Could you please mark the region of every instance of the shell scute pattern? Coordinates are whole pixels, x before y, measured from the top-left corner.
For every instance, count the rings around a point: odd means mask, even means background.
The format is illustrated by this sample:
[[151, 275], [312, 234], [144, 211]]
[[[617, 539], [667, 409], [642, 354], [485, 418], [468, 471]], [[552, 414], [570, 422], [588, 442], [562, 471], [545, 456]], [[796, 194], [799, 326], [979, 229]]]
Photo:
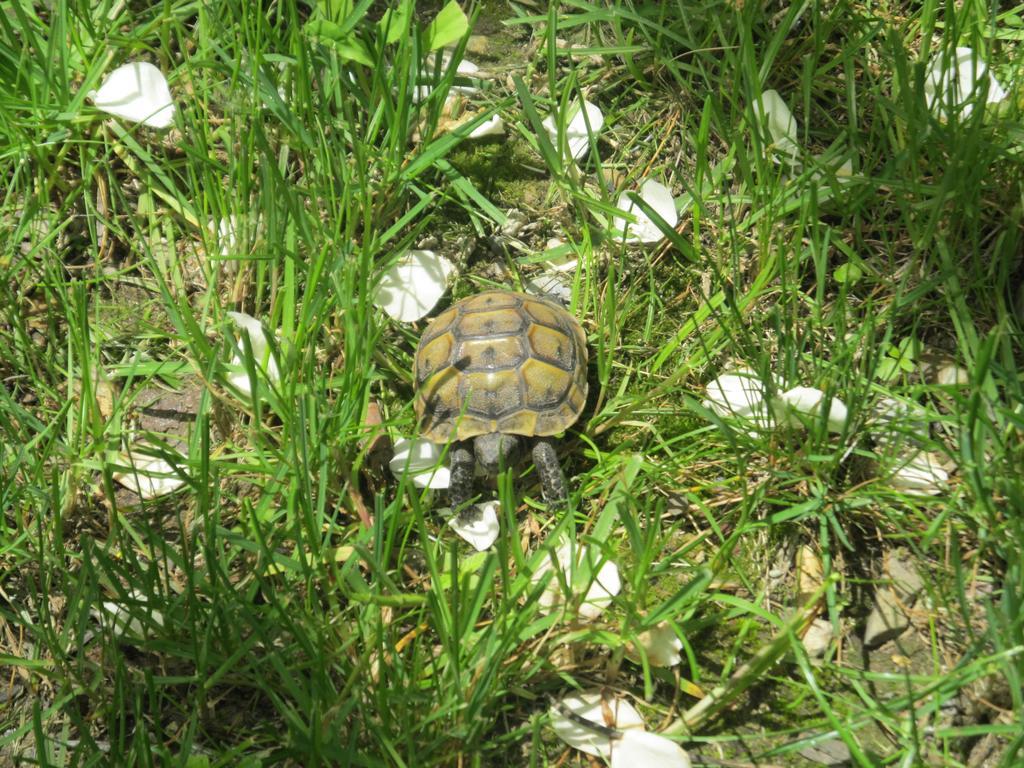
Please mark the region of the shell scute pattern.
[[585, 336], [579, 324], [567, 311], [545, 300], [510, 291], [489, 291], [462, 300], [433, 320], [425, 331], [417, 351], [415, 369], [417, 392], [415, 406], [424, 435], [433, 441], [464, 440], [486, 433], [499, 432], [529, 436], [547, 436], [563, 431], [577, 419], [585, 403], [587, 391], [586, 371], [587, 355]]

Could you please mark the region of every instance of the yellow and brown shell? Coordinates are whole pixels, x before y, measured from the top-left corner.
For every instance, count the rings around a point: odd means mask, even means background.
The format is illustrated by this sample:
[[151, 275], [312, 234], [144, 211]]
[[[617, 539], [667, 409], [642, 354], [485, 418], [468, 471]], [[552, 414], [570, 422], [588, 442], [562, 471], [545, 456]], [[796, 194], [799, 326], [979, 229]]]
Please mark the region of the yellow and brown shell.
[[511, 291], [498, 290], [484, 292], [458, 302], [428, 324], [417, 349], [414, 373], [417, 390], [415, 408], [423, 436], [432, 441], [464, 440], [492, 432], [532, 436], [551, 436], [568, 428], [578, 419], [587, 397], [587, 353], [585, 336], [579, 322], [562, 307], [546, 300]]

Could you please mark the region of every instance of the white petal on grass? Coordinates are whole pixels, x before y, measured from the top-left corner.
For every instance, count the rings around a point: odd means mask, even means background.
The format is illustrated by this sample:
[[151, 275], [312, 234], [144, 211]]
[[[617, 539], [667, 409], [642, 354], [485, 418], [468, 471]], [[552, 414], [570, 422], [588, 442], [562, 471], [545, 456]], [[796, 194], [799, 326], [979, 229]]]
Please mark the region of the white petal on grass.
[[703, 406], [723, 418], [734, 417], [754, 420], [762, 423], [766, 423], [767, 413], [765, 399], [766, 393], [764, 384], [756, 374], [748, 369], [739, 369], [732, 372], [721, 375], [706, 386], [706, 397], [702, 402]]
[[[817, 388], [798, 386], [784, 392], [773, 400], [773, 410], [776, 420], [783, 425], [798, 427], [804, 425], [807, 421], [819, 418], [826, 394]], [[844, 429], [848, 416], [847, 408], [843, 402], [837, 398], [831, 398], [828, 411], [827, 424], [829, 432], [841, 433]]]
[[948, 472], [940, 466], [933, 455], [924, 451], [915, 452], [907, 459], [903, 460], [889, 478], [890, 485], [895, 489], [906, 492], [923, 495], [936, 495], [942, 492], [949, 478]]
[[[139, 495], [142, 499], [147, 500], [171, 493], [185, 485], [185, 480], [172, 463], [163, 458], [147, 453], [156, 451], [155, 447], [140, 442], [131, 447], [127, 453], [121, 457], [120, 463], [132, 468], [126, 471], [113, 473], [112, 477], [118, 483]], [[186, 461], [182, 455], [180, 465]]]
[[421, 488], [444, 489], [450, 486], [450, 470], [447, 466], [439, 465], [442, 453], [442, 447], [428, 440], [417, 438], [413, 439], [399, 438], [394, 442], [394, 454], [389, 464], [390, 471], [399, 479], [407, 475], [415, 486]]
[[[590, 145], [590, 134], [597, 136], [604, 124], [604, 117], [599, 107], [588, 101], [583, 101], [581, 106], [578, 101], [571, 104], [566, 115], [565, 136], [570, 156], [575, 160], [580, 160], [588, 153]], [[561, 146], [559, 142], [559, 120], [556, 113], [551, 113], [543, 120], [542, 124], [548, 134], [552, 144], [557, 148]]]
[[[240, 331], [248, 336], [257, 373], [265, 376], [268, 382], [275, 385], [280, 379], [280, 372], [275, 358], [270, 348], [265, 330], [259, 320], [245, 313], [230, 311], [226, 313]], [[252, 395], [250, 378], [243, 358], [245, 347], [243, 342], [236, 340], [235, 351], [229, 364], [229, 372], [226, 378], [229, 383], [246, 396]]]
[[237, 219], [235, 215], [231, 214], [226, 218], [219, 220], [217, 227], [217, 239], [219, 246], [219, 252], [222, 257], [228, 257], [233, 253], [237, 244]]
[[544, 259], [542, 263], [546, 269], [553, 272], [570, 273], [575, 273], [579, 263], [577, 253], [574, 248], [558, 238], [550, 238], [545, 245]]
[[374, 295], [374, 303], [394, 319], [401, 322], [413, 322], [427, 316], [447, 290], [450, 279], [454, 271], [454, 265], [447, 259], [429, 250], [414, 250], [409, 252], [381, 276]]
[[478, 551], [485, 551], [494, 543], [500, 532], [500, 525], [497, 513], [500, 508], [498, 502], [491, 501], [475, 505], [467, 512], [451, 517], [448, 522], [449, 526], [462, 538], [468, 542]]
[[147, 608], [148, 598], [137, 590], [130, 590], [129, 597], [138, 604], [128, 607], [116, 601], [102, 601], [100, 609], [90, 608], [90, 615], [102, 624], [109, 626], [114, 633], [120, 636], [140, 639], [145, 637], [146, 633], [145, 625], [138, 617], [141, 612], [147, 614], [152, 623], [160, 627], [164, 626], [164, 618], [161, 612]]
[[119, 67], [110, 73], [97, 91], [92, 92], [89, 97], [97, 108], [115, 116], [142, 123], [147, 126], [160, 129], [170, 126], [173, 121], [174, 107], [166, 78], [158, 68], [146, 62], [133, 62]]
[[611, 768], [691, 768], [692, 764], [686, 752], [675, 742], [661, 735], [643, 730], [625, 730], [621, 737], [612, 742], [609, 764]]
[[[601, 561], [601, 556], [592, 554], [585, 545], [565, 541], [556, 548], [555, 555], [559, 570], [569, 583], [574, 596], [584, 595], [578, 611], [579, 618], [592, 621], [599, 617], [612, 600], [621, 590], [621, 579], [617, 566], [610, 560]], [[562, 605], [564, 598], [561, 583], [552, 566], [551, 560], [547, 559], [532, 576], [531, 582], [535, 584], [546, 581], [547, 587], [539, 599], [540, 608], [550, 611]], [[592, 578], [586, 579], [586, 573], [592, 574]]]
[[470, 132], [467, 138], [472, 139], [477, 139], [497, 135], [504, 135], [505, 131], [505, 124], [500, 115], [495, 114], [490, 118], [479, 125]]
[[[625, 732], [643, 729], [643, 720], [635, 708], [623, 699], [603, 699], [601, 691], [591, 691], [568, 696], [549, 709], [551, 725], [556, 734], [568, 745], [593, 756], [607, 758], [612, 754], [613, 741], [607, 732], [601, 732], [600, 727], [611, 728]], [[608, 723], [605, 718], [606, 711], [611, 713], [612, 721]], [[591, 723], [599, 727], [591, 727], [586, 724]]]
[[[456, 75], [465, 78], [481, 78], [482, 74], [478, 66], [468, 60], [462, 59], [456, 67]], [[446, 101], [451, 101], [453, 94], [461, 94], [469, 97], [479, 92], [479, 88], [472, 85], [453, 84], [449, 90]], [[413, 91], [413, 103], [419, 103], [427, 99], [434, 90], [434, 86], [428, 83], [417, 85]], [[432, 79], [434, 70], [433, 59], [431, 55], [429, 63], [420, 70], [420, 81], [428, 81]], [[441, 68], [439, 76], [443, 76], [450, 66], [451, 56], [449, 51], [442, 52]]]
[[[651, 629], [640, 633], [637, 637], [637, 643], [643, 650], [650, 665], [657, 667], [669, 667], [678, 665], [681, 661], [682, 642], [669, 624], [663, 621]], [[632, 649], [629, 654], [635, 661], [640, 662], [640, 656], [636, 649]]]
[[966, 117], [972, 113], [974, 106], [974, 96], [986, 87], [985, 103], [997, 103], [1006, 98], [1007, 93], [989, 70], [984, 61], [969, 47], [957, 47], [950, 58], [945, 52], [938, 52], [932, 56], [925, 76], [924, 87], [926, 102], [930, 110], [942, 117], [947, 117], [950, 109]]
[[798, 125], [787, 104], [776, 90], [770, 89], [763, 92], [759, 100], [755, 102], [753, 109], [759, 128], [767, 124], [768, 133], [772, 143], [772, 158], [777, 162], [794, 162], [799, 160], [800, 148], [797, 140], [798, 132]]
[[[623, 217], [613, 217], [612, 228], [616, 231], [624, 231], [626, 242], [657, 243], [663, 238], [662, 232], [650, 217], [637, 207], [628, 193], [623, 192], [616, 203], [619, 209], [632, 214], [636, 219], [636, 223], [630, 223]], [[652, 179], [648, 179], [640, 186], [639, 195], [673, 230], [678, 222], [674, 200], [669, 189], [664, 185]]]

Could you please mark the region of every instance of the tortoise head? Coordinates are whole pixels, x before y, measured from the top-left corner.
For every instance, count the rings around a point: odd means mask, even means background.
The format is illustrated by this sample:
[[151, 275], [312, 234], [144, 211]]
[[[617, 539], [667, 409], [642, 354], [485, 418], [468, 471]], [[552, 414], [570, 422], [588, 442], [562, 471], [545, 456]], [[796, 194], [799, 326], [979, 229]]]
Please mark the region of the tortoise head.
[[515, 435], [498, 433], [491, 433], [478, 436], [474, 439], [474, 451], [476, 459], [488, 476], [494, 476], [502, 469], [507, 469], [514, 463], [518, 456], [521, 446], [521, 438]]

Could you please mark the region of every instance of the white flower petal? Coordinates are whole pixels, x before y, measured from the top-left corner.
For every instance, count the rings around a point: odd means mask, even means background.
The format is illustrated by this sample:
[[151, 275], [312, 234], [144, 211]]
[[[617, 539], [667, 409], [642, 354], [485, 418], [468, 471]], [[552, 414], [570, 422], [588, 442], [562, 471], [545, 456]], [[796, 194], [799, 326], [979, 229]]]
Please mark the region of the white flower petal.
[[449, 488], [450, 482], [450, 469], [443, 464], [439, 465], [442, 453], [442, 447], [427, 440], [398, 438], [394, 444], [394, 454], [389, 464], [389, 468], [396, 477], [400, 479], [407, 475], [416, 487], [439, 489]]
[[[612, 728], [626, 732], [643, 728], [643, 721], [636, 709], [625, 700], [617, 698], [604, 700], [601, 691], [590, 691], [569, 696], [550, 708], [551, 726], [559, 737], [569, 746], [594, 756], [608, 758], [613, 751], [612, 740], [608, 734], [600, 732], [599, 727]], [[605, 712], [611, 712], [612, 722], [606, 722]], [[588, 727], [587, 722], [595, 724], [598, 728]]]
[[96, 107], [110, 114], [160, 129], [170, 126], [173, 121], [174, 107], [166, 79], [162, 72], [155, 66], [146, 62], [133, 62], [119, 67], [110, 73], [97, 91], [93, 92], [90, 97]]
[[467, 138], [472, 139], [476, 139], [496, 135], [502, 135], [505, 133], [504, 122], [500, 115], [496, 114], [489, 119], [480, 124], [470, 132]]
[[612, 600], [621, 590], [621, 578], [616, 564], [611, 561], [605, 561], [599, 568], [597, 575], [588, 589], [579, 610], [579, 617], [594, 621], [605, 610]]
[[891, 486], [898, 490], [925, 495], [937, 495], [942, 491], [949, 478], [948, 472], [940, 466], [935, 458], [928, 452], [918, 451], [902, 462], [893, 473], [889, 480]]
[[235, 215], [231, 214], [226, 218], [219, 221], [217, 225], [217, 237], [219, 245], [219, 250], [222, 257], [229, 257], [233, 252], [237, 243], [237, 219]]
[[1007, 92], [990, 72], [984, 61], [969, 47], [957, 47], [952, 57], [941, 51], [934, 54], [929, 63], [924, 83], [925, 98], [929, 109], [942, 117], [948, 117], [948, 110], [961, 113], [963, 117], [969, 116], [973, 110], [973, 96], [987, 83], [986, 103], [997, 103], [1006, 98]]
[[374, 303], [394, 319], [401, 322], [412, 322], [427, 316], [447, 290], [450, 279], [454, 271], [454, 266], [448, 259], [426, 250], [414, 250], [409, 252], [393, 266], [382, 274], [374, 294]]
[[[478, 66], [464, 58], [458, 64], [456, 70], [457, 77], [480, 78], [482, 74]], [[413, 91], [413, 103], [419, 103], [427, 99], [433, 91], [433, 86], [429, 84], [416, 85]], [[460, 85], [454, 84], [449, 90], [448, 100], [450, 101], [452, 94], [474, 95], [479, 92], [480, 88], [470, 85]], [[429, 81], [433, 78], [434, 70], [434, 61], [432, 53], [428, 64], [421, 69], [419, 79], [423, 81]], [[441, 69], [441, 77], [450, 66], [451, 56], [450, 51], [443, 51], [441, 57]]]
[[[270, 348], [265, 330], [259, 320], [245, 313], [229, 311], [227, 315], [248, 338], [257, 372], [265, 377], [272, 385], [280, 381], [280, 373], [276, 359]], [[251, 384], [247, 369], [244, 363], [244, 344], [236, 340], [234, 353], [228, 367], [227, 381], [244, 395], [251, 396]]]
[[[642, 648], [650, 665], [657, 667], [670, 667], [681, 663], [682, 642], [668, 623], [663, 621], [651, 629], [640, 633], [637, 637], [637, 642]], [[634, 649], [629, 655], [639, 663], [641, 657]]]
[[156, 626], [164, 627], [164, 617], [160, 611], [152, 610], [145, 606], [148, 601], [146, 596], [137, 590], [129, 590], [129, 597], [139, 603], [130, 609], [117, 601], [104, 601], [100, 603], [102, 609], [90, 608], [90, 615], [102, 624], [108, 625], [116, 635], [139, 639], [144, 638], [146, 634], [145, 625], [136, 617], [141, 613], [146, 613]]
[[[575, 596], [584, 595], [579, 608], [579, 618], [593, 621], [602, 613], [621, 590], [621, 579], [617, 566], [610, 559], [602, 562], [600, 554], [592, 554], [585, 545], [565, 541], [556, 548], [555, 552], [558, 568], [569, 582]], [[531, 578], [532, 583], [537, 584], [546, 581], [547, 586], [538, 603], [542, 609], [549, 610], [559, 607], [564, 600], [560, 581], [555, 573], [550, 560], [545, 560]], [[587, 579], [587, 573], [594, 575], [591, 579]]]
[[[580, 160], [589, 152], [591, 132], [596, 138], [604, 124], [604, 117], [599, 107], [588, 101], [583, 101], [581, 106], [578, 100], [570, 106], [567, 115], [568, 119], [565, 126], [565, 135], [571, 157], [575, 160]], [[541, 122], [556, 150], [559, 146], [558, 116], [553, 112]]]
[[691, 768], [691, 762], [686, 752], [675, 742], [663, 736], [643, 730], [628, 730], [623, 732], [622, 737], [612, 742], [609, 764], [611, 768]]
[[772, 142], [772, 158], [777, 162], [785, 161], [789, 162], [798, 161], [800, 156], [800, 148], [797, 140], [798, 132], [798, 125], [787, 104], [776, 90], [770, 89], [763, 92], [759, 100], [754, 103], [753, 110], [760, 127], [766, 123], [768, 132]]
[[500, 504], [494, 500], [486, 503], [476, 504], [473, 509], [450, 518], [448, 524], [459, 536], [468, 542], [478, 551], [487, 550], [496, 540], [500, 532], [500, 525], [497, 513]]
[[[119, 462], [133, 468], [123, 472], [115, 472], [112, 476], [115, 481], [137, 494], [143, 499], [150, 499], [171, 493], [185, 485], [185, 481], [175, 469], [175, 465], [160, 457], [143, 453], [141, 448], [154, 452], [155, 448], [144, 443], [137, 443], [122, 457]], [[185, 463], [183, 455], [179, 466]]]
[[[622, 217], [614, 217], [612, 224], [613, 230], [626, 232], [626, 242], [656, 243], [664, 237], [654, 221], [636, 206], [627, 193], [621, 193], [617, 203], [618, 208], [634, 215], [637, 220], [635, 224], [629, 223]], [[678, 215], [675, 208], [675, 202], [669, 189], [664, 185], [652, 179], [648, 179], [640, 186], [639, 196], [673, 229], [678, 222]]]
[[[798, 386], [783, 393], [773, 401], [773, 409], [776, 420], [781, 424], [795, 427], [802, 426], [807, 418], [814, 419], [818, 417], [823, 406], [825, 394], [817, 388]], [[829, 431], [839, 433], [843, 431], [848, 417], [847, 409], [844, 403], [836, 397], [830, 400], [827, 422]]]
[[764, 400], [766, 394], [764, 385], [754, 372], [747, 369], [739, 369], [733, 372], [724, 374], [706, 385], [706, 399], [702, 401], [703, 406], [724, 418], [733, 417], [752, 419], [763, 422], [766, 415], [766, 408]]
[[555, 237], [548, 240], [545, 246], [544, 259], [541, 263], [548, 272], [569, 273], [574, 273], [578, 267], [579, 261], [576, 251], [572, 246], [567, 245], [559, 238]]

